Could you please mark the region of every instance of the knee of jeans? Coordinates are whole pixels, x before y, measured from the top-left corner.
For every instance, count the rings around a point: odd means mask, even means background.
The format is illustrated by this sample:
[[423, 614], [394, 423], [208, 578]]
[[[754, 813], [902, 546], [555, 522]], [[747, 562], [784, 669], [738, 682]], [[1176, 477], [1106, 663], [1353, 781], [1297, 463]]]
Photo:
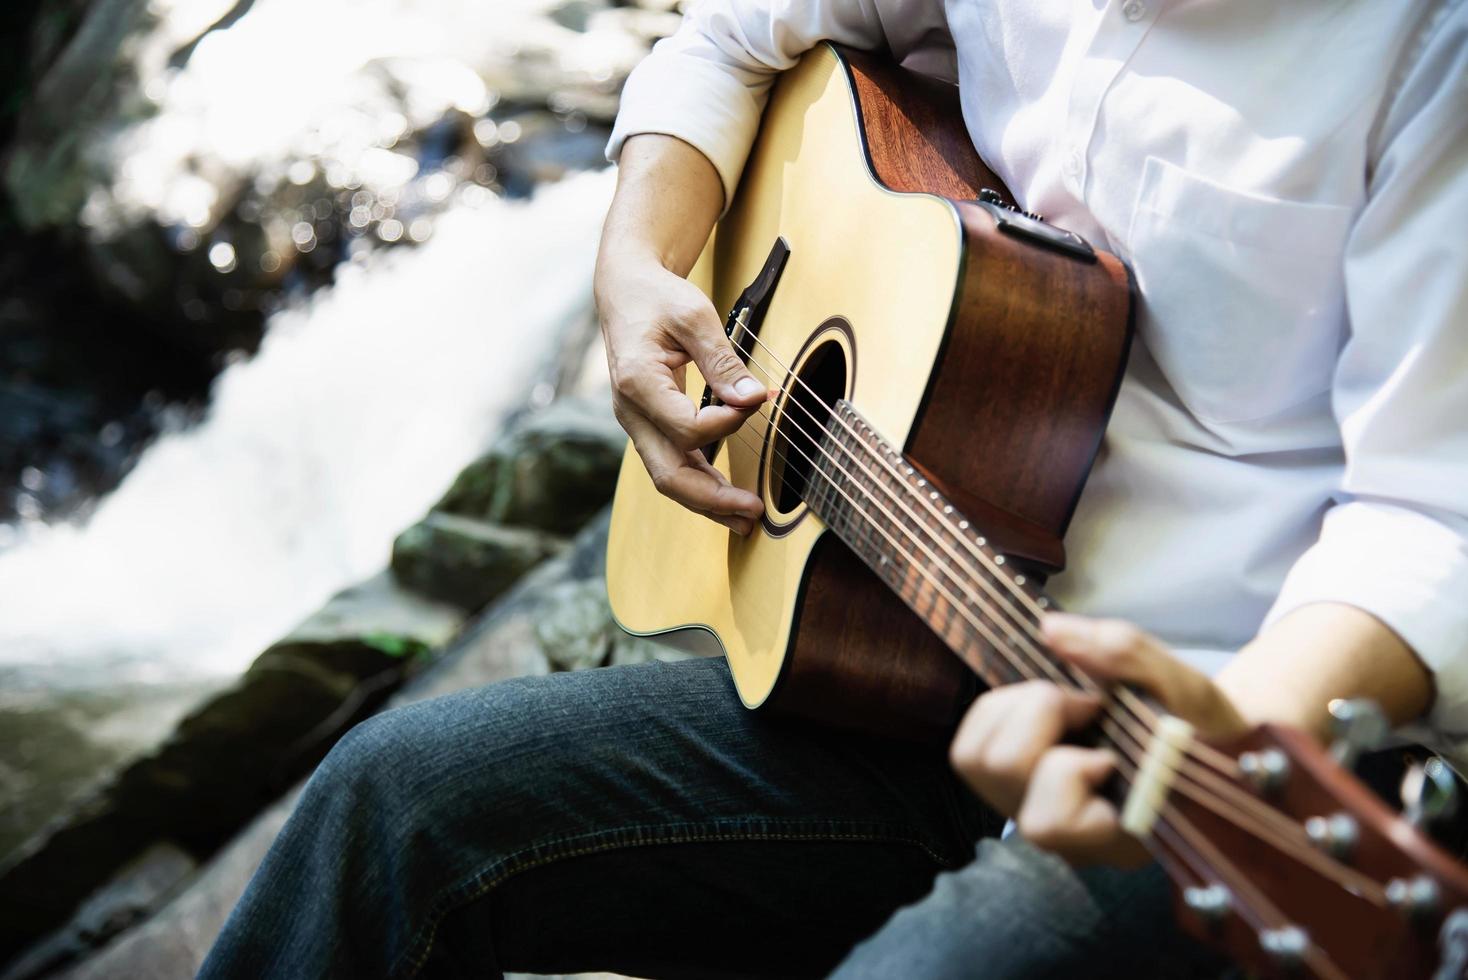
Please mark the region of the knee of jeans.
[[311, 789], [338, 797], [354, 798], [371, 797], [381, 803], [381, 796], [390, 795], [412, 763], [412, 739], [406, 735], [411, 721], [404, 716], [405, 709], [393, 709], [359, 722], [341, 738], [318, 766], [310, 781]]

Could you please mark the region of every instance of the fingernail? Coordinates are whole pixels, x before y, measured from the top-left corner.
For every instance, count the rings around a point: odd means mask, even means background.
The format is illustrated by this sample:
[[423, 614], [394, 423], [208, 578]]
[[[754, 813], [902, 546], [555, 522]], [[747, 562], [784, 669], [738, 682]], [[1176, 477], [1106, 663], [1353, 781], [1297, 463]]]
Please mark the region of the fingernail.
[[765, 391], [764, 387], [752, 376], [746, 376], [735, 383], [735, 390], [741, 397], [750, 398], [763, 394]]
[[1063, 613], [1047, 613], [1042, 621], [1042, 629], [1046, 639], [1052, 642], [1083, 642], [1090, 638], [1090, 621], [1086, 617]]

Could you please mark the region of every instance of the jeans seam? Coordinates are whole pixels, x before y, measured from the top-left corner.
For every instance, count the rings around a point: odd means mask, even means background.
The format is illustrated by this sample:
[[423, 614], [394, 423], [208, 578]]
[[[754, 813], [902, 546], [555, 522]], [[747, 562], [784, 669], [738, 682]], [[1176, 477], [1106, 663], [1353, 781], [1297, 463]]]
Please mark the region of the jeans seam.
[[[668, 835], [656, 833], [657, 828], [645, 825], [634, 825], [611, 830], [605, 830], [564, 838], [556, 838], [523, 848], [496, 862], [441, 895], [430, 908], [429, 922], [398, 962], [407, 961], [407, 971], [400, 975], [409, 978], [418, 975], [432, 950], [438, 928], [445, 916], [455, 908], [475, 901], [514, 875], [560, 861], [625, 848], [672, 844], [726, 841], [855, 841], [902, 844], [919, 848], [941, 867], [954, 867], [953, 862], [942, 857], [934, 846], [919, 838], [892, 833], [868, 832], [748, 832], [709, 830], [693, 833], [681, 832]], [[568, 850], [560, 849], [574, 841], [609, 836], [617, 838]], [[623, 839], [626, 834], [654, 830], [653, 836]], [[551, 852], [527, 861], [523, 860], [526, 854], [545, 849]], [[389, 975], [398, 975], [395, 967]]]

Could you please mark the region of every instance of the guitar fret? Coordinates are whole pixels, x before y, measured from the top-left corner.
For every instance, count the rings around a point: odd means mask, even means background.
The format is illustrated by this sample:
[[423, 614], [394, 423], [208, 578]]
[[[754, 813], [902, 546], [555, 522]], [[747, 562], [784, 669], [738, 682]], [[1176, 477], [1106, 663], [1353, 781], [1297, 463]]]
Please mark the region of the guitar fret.
[[[996, 621], [992, 602], [975, 602], [975, 596], [988, 597], [986, 586], [1004, 597], [1020, 590], [1035, 602], [1041, 597], [1032, 584], [1016, 578], [1003, 561], [934, 488], [885, 443], [844, 400], [838, 402], [814, 450], [811, 474], [816, 486], [807, 490], [806, 502], [842, 540], [972, 668], [991, 684], [1020, 679], [1020, 670], [989, 641], [974, 619], [1000, 637], [1013, 627], [1003, 619]], [[982, 566], [971, 560], [971, 549], [977, 549], [988, 559]], [[1012, 601], [1006, 616], [1025, 608]]]

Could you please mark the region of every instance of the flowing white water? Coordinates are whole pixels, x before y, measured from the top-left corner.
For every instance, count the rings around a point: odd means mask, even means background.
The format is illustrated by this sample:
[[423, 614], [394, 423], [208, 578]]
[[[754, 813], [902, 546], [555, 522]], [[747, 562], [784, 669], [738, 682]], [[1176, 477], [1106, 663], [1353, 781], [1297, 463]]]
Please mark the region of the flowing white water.
[[363, 267], [343, 266], [337, 284], [303, 307], [276, 315], [259, 354], [221, 374], [202, 425], [162, 437], [85, 525], [42, 528], [0, 557], [0, 669], [63, 686], [232, 674], [334, 592], [382, 567], [395, 534], [414, 521], [488, 440], [505, 413], [523, 400], [528, 378], [557, 344], [562, 326], [587, 308], [597, 228], [611, 194], [612, 174], [605, 172], [572, 177], [523, 203], [494, 201], [446, 214], [427, 245], [377, 256]]

